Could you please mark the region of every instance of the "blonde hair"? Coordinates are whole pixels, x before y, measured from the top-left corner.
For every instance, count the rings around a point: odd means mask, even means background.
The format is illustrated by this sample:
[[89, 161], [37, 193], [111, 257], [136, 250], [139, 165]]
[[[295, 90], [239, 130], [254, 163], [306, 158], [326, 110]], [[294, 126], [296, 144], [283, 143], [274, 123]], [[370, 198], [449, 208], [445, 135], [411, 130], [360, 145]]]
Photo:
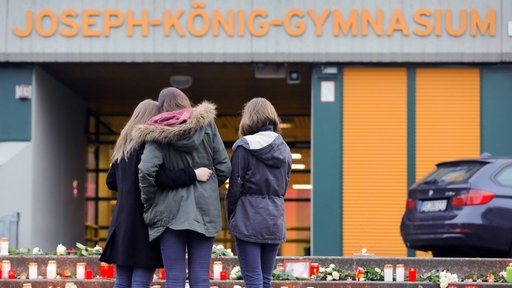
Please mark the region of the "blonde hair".
[[262, 127], [267, 126], [272, 126], [275, 133], [281, 133], [280, 120], [276, 111], [274, 107], [267, 99], [263, 98], [254, 98], [246, 103], [242, 112], [241, 122], [240, 120], [238, 135], [241, 137], [259, 132]]
[[189, 99], [186, 94], [177, 88], [173, 87], [167, 87], [162, 90], [159, 95], [158, 102], [160, 106], [161, 112], [170, 112], [189, 108], [193, 107]]
[[132, 136], [132, 132], [135, 126], [141, 124], [145, 124], [148, 120], [154, 116], [158, 115], [159, 111], [159, 106], [157, 102], [153, 100], [147, 99], [138, 104], [133, 113], [131, 117], [122, 130], [118, 139], [115, 145], [112, 156], [112, 162], [117, 162], [123, 159], [127, 160], [128, 156], [132, 153], [139, 143], [139, 141], [136, 141]]

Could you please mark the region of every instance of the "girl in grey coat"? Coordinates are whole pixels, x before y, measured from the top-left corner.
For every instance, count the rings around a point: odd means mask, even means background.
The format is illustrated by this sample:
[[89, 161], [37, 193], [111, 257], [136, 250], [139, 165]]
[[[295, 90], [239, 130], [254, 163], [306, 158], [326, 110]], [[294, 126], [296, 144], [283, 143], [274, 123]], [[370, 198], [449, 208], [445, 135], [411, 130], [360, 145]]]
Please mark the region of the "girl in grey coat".
[[271, 288], [272, 272], [280, 244], [286, 240], [286, 226], [284, 216], [284, 199], [289, 181], [292, 161], [290, 150], [280, 134], [280, 122], [277, 114], [272, 104], [264, 98], [254, 98], [245, 105], [239, 127], [239, 134], [241, 138], [235, 142], [231, 159], [232, 169], [229, 186], [225, 201], [230, 233], [236, 240], [236, 247], [240, 266], [244, 281], [247, 288]]
[[[177, 88], [171, 87], [160, 91], [159, 102], [164, 112], [153, 118], [145, 125], [137, 127], [134, 133], [147, 143], [139, 165], [139, 178], [144, 209], [144, 219], [149, 229], [149, 241], [159, 241], [167, 277], [166, 287], [185, 287], [186, 279], [186, 257], [188, 253], [188, 275], [190, 287], [209, 287], [209, 274], [212, 249], [214, 238], [221, 230], [222, 222], [218, 187], [228, 179], [231, 169], [231, 164], [214, 120], [216, 114], [215, 105], [205, 101], [193, 109], [187, 96]], [[161, 164], [171, 169], [179, 169], [183, 167], [210, 167], [214, 172], [207, 182], [196, 182], [190, 186], [173, 189], [163, 189], [155, 185], [155, 174]]]

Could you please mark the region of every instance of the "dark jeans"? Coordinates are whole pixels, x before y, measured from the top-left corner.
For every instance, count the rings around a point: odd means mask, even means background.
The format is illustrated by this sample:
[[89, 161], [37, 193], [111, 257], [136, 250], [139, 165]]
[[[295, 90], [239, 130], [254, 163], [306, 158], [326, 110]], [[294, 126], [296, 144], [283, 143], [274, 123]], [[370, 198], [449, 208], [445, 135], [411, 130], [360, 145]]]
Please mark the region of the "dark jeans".
[[191, 288], [210, 288], [209, 278], [212, 248], [214, 241], [214, 237], [207, 237], [200, 233], [190, 230], [174, 230], [167, 228], [160, 237], [160, 244], [166, 275], [166, 288], [185, 288], [187, 268], [186, 264], [188, 260], [188, 272], [189, 284]]
[[271, 280], [276, 258], [280, 244], [266, 244], [249, 242], [238, 239], [236, 239], [236, 247], [241, 271], [246, 288], [272, 288]]
[[113, 288], [149, 288], [153, 280], [155, 269], [143, 268], [139, 267], [125, 266], [116, 265], [116, 279]]

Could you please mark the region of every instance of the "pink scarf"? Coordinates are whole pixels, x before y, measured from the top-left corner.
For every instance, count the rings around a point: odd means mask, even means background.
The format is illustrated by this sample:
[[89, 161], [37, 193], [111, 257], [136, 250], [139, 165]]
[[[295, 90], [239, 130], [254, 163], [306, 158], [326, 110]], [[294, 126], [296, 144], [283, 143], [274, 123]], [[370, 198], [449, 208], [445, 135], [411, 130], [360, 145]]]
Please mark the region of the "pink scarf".
[[186, 122], [192, 115], [193, 109], [184, 109], [182, 110], [175, 111], [169, 112], [164, 112], [160, 114], [155, 116], [148, 120], [147, 124], [160, 125], [168, 126], [169, 127], [173, 127]]

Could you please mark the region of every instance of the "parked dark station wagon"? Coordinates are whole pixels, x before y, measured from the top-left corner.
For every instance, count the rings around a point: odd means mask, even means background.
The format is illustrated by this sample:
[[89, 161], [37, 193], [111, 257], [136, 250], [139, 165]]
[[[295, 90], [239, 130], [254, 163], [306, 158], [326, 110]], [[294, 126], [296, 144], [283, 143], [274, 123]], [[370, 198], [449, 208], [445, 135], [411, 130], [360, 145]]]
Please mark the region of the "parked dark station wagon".
[[435, 170], [423, 179], [415, 184], [409, 189], [406, 207], [401, 223], [401, 233], [403, 241], [408, 248], [424, 251], [431, 251], [434, 257], [474, 257], [507, 258], [512, 257], [512, 157], [497, 157], [484, 153], [481, 158], [456, 160], [438, 163]]

